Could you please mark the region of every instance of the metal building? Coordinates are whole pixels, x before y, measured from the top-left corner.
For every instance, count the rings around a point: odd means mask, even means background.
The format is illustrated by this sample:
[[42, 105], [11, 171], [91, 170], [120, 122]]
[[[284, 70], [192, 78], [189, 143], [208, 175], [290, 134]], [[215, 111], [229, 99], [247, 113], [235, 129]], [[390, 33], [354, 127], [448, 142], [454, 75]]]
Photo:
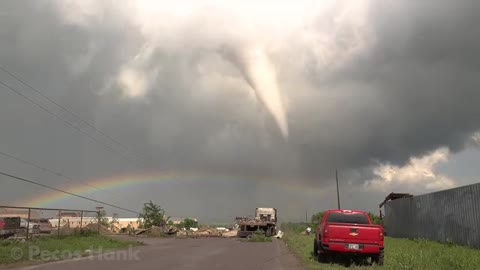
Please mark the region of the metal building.
[[480, 183], [413, 197], [397, 199], [385, 203], [385, 214], [384, 223], [388, 236], [406, 238], [421, 238], [445, 242], [452, 242], [476, 248], [480, 248]]

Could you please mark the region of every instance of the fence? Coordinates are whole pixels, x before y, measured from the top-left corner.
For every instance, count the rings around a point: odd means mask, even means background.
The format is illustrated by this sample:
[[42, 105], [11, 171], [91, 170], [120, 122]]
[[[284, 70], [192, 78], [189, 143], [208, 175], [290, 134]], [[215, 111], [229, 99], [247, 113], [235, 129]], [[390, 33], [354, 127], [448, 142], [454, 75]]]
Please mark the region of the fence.
[[[48, 234], [55, 234], [60, 235], [64, 231], [71, 228], [76, 228], [81, 229], [85, 227], [94, 228], [100, 233], [100, 228], [101, 228], [99, 220], [101, 216], [100, 211], [88, 210], [65, 209], [47, 208], [27, 207], [5, 206], [0, 206], [0, 217], [19, 217], [22, 221], [19, 229], [9, 230], [9, 234], [21, 235], [25, 234], [26, 241], [33, 235]], [[89, 217], [88, 214], [93, 214], [95, 217]], [[47, 217], [45, 217], [45, 212], [47, 212]]]
[[480, 183], [433, 193], [390, 201], [385, 204], [385, 225], [387, 234], [392, 237], [411, 238], [422, 238], [444, 242], [452, 242], [480, 249]]

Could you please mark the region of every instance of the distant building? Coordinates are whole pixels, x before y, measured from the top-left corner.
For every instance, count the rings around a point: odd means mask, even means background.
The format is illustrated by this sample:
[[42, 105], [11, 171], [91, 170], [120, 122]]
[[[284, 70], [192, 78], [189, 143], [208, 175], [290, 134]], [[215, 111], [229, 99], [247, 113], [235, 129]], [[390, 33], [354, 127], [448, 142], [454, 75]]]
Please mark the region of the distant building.
[[[85, 227], [91, 224], [97, 224], [97, 217], [82, 217], [84, 218], [76, 217], [70, 217], [60, 217], [60, 227], [75, 228], [80, 228], [80, 226]], [[126, 228], [130, 225], [131, 228], [137, 229], [139, 225], [138, 218], [117, 218], [118, 223], [114, 224], [118, 229], [122, 229]], [[49, 220], [53, 227], [58, 227], [59, 218], [53, 218]], [[109, 223], [114, 219], [111, 217], [106, 217]]]
[[138, 218], [118, 218], [118, 223], [117, 227], [119, 227], [119, 229], [124, 229], [128, 227], [129, 225], [134, 229], [138, 229], [138, 226], [141, 224], [138, 222]]
[[[90, 224], [97, 224], [97, 217], [85, 217], [81, 218], [80, 216], [75, 216], [71, 213], [64, 212], [67, 214], [60, 216], [60, 227], [76, 228], [80, 228], [80, 221], [82, 227], [86, 227]], [[129, 226], [134, 229], [138, 229], [140, 223], [138, 218], [117, 218], [117, 222], [114, 226], [118, 229], [125, 229]], [[186, 218], [170, 218], [170, 221], [175, 225], [181, 224]], [[57, 227], [59, 222], [59, 217], [50, 219], [49, 220], [53, 227]], [[109, 223], [113, 220], [113, 217], [106, 217]], [[197, 222], [199, 221], [195, 218], [188, 218]]]

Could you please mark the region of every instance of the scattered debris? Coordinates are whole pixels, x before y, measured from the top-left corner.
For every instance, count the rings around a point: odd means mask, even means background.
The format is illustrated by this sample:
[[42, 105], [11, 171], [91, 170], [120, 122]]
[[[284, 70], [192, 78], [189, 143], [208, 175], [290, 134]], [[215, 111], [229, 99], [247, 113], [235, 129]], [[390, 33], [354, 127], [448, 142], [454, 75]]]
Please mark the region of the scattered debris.
[[167, 233], [167, 234], [172, 235], [177, 233], [178, 231], [178, 229], [177, 228], [172, 226], [173, 227], [168, 228]]
[[137, 235], [141, 235], [147, 232], [150, 232], [151, 230], [151, 228], [147, 229], [141, 229], [135, 230], [135, 233], [133, 234]]
[[232, 230], [230, 231], [229, 231], [222, 233], [222, 237], [225, 238], [232, 238], [237, 237], [238, 231], [239, 230]]
[[176, 234], [176, 237], [185, 238], [189, 236], [187, 231], [183, 230], [180, 231], [179, 230]]

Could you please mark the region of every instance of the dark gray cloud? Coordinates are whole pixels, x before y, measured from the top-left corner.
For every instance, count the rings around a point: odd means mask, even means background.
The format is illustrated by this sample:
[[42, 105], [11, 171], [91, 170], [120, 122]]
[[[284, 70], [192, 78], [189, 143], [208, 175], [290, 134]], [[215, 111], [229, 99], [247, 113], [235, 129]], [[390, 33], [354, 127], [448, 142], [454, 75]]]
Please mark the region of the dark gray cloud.
[[[441, 146], [449, 146], [454, 152], [463, 149], [465, 142], [478, 127], [479, 120], [478, 105], [480, 98], [478, 68], [480, 57], [477, 49], [480, 42], [480, 33], [474, 25], [478, 24], [478, 17], [475, 12], [478, 8], [478, 3], [473, 1], [447, 2], [430, 1], [419, 3], [410, 3], [405, 0], [397, 3], [379, 2], [372, 8], [373, 28], [376, 38], [375, 44], [370, 50], [353, 61], [343, 69], [326, 77], [320, 72], [308, 72], [312, 84], [318, 87], [318, 91], [331, 91], [329, 119], [313, 116], [311, 109], [315, 104], [322, 105], [325, 101], [313, 100], [311, 106], [298, 116], [307, 126], [318, 126], [315, 138], [317, 143], [305, 144], [305, 159], [311, 163], [308, 168], [315, 172], [318, 167], [318, 160], [331, 164], [335, 162], [346, 168], [367, 166], [373, 159], [404, 163], [411, 155], [418, 155]], [[328, 144], [318, 141], [325, 133], [330, 134]]]
[[[445, 145], [455, 152], [462, 150], [474, 131], [479, 130], [480, 41], [479, 18], [475, 11], [480, 9], [478, 1], [372, 2], [365, 22], [336, 25], [319, 13], [304, 27], [310, 36], [332, 35], [328, 45], [303, 40], [300, 34], [286, 31], [284, 38], [271, 38], [279, 43], [266, 51], [276, 71], [280, 90], [288, 106], [289, 138], [284, 139], [272, 116], [257, 99], [237, 64], [220, 52], [225, 44], [243, 46], [262, 33], [237, 34], [222, 38], [236, 28], [227, 24], [220, 28], [201, 28], [213, 23], [200, 16], [191, 21], [199, 24], [186, 25], [145, 32], [105, 0], [93, 15], [67, 16], [57, 2], [5, 1], [0, 4], [0, 65], [7, 68], [119, 141], [144, 160], [139, 166], [108, 150], [49, 116], [3, 87], [0, 94], [0, 122], [3, 128], [0, 149], [57, 169], [79, 180], [155, 170], [197, 171], [201, 174], [225, 174], [237, 178], [254, 179], [243, 184], [186, 184], [171, 191], [166, 184], [159, 193], [165, 198], [176, 193], [189, 197], [187, 204], [201, 202], [211, 207], [238, 194], [228, 208], [237, 211], [252, 210], [256, 202], [280, 204], [289, 210], [288, 201], [277, 199], [288, 193], [280, 189], [277, 194], [265, 197], [254, 195], [256, 187], [267, 193], [269, 178], [284, 183], [328, 189], [335, 168], [341, 169], [354, 186], [369, 178], [375, 160], [403, 164], [411, 158]], [[1, 169], [37, 177], [51, 184], [69, 186], [64, 182], [10, 163]], [[35, 95], [31, 96], [70, 121], [76, 120]], [[176, 205], [165, 199], [160, 199], [179, 214], [188, 214], [184, 205]], [[124, 86], [144, 84], [146, 91], [134, 95]], [[22, 86], [0, 71], [0, 80], [18, 88]], [[33, 189], [14, 186], [20, 196], [27, 196]], [[100, 140], [122, 152], [121, 147], [99, 136]], [[133, 197], [141, 201], [146, 195], [156, 196], [146, 191]], [[213, 214], [196, 209], [200, 214], [214, 220]], [[307, 197], [307, 205], [315, 205], [315, 197]], [[83, 124], [79, 126], [90, 134], [95, 133]], [[290, 211], [304, 209], [303, 205], [293, 207]], [[323, 59], [317, 51], [327, 51]], [[118, 203], [118, 197], [106, 197]], [[30, 90], [23, 88], [24, 93], [31, 94]], [[102, 198], [106, 194], [91, 194]], [[123, 74], [127, 81], [120, 80]]]

